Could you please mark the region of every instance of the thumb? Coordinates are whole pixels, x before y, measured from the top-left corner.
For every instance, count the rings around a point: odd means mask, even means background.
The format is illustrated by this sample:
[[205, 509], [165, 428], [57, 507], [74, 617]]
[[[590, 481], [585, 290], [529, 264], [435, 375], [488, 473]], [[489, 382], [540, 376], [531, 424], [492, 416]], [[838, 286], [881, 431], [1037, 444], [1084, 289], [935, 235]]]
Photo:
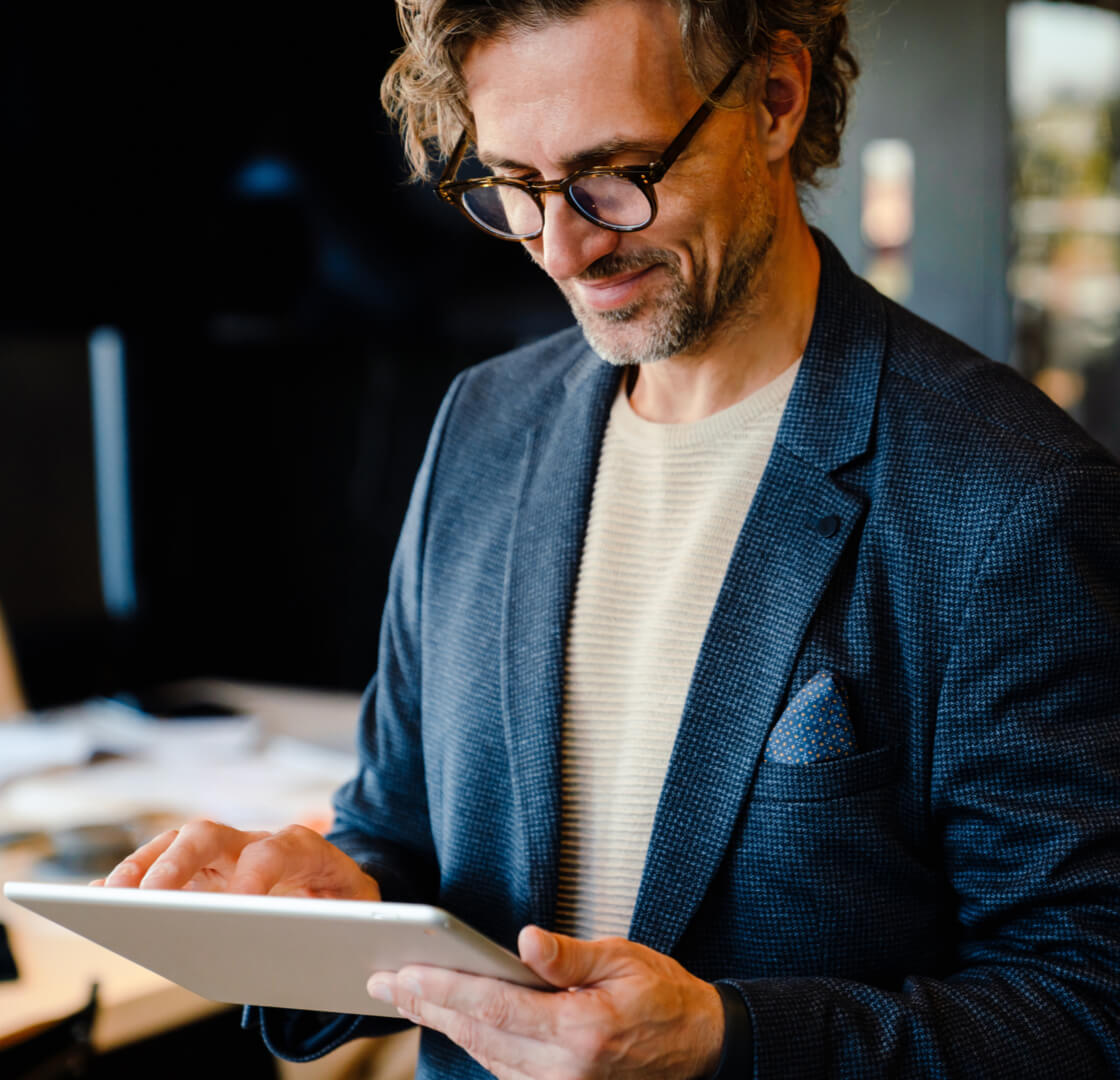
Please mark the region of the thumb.
[[521, 960], [538, 975], [553, 986], [565, 988], [588, 985], [618, 974], [618, 958], [610, 940], [586, 942], [563, 934], [552, 933], [535, 926], [525, 926], [519, 934], [518, 945]]

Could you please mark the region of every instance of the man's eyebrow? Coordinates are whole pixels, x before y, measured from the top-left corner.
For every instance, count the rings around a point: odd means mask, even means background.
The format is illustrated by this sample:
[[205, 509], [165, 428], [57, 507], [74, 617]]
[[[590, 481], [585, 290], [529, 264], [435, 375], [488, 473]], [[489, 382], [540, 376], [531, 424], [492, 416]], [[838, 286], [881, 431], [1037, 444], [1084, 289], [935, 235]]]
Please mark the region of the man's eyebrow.
[[[560, 159], [559, 164], [567, 172], [602, 164], [623, 153], [640, 152], [648, 154], [651, 163], [659, 157], [663, 149], [658, 142], [647, 139], [615, 138]], [[536, 172], [535, 167], [480, 150], [475, 154], [481, 165], [493, 170]]]

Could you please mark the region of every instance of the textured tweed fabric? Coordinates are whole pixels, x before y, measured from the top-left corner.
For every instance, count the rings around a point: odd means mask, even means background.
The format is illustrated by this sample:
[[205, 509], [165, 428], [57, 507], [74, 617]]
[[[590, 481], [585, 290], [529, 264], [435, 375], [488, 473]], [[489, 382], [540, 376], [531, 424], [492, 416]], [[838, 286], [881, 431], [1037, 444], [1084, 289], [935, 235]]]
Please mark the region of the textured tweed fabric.
[[[822, 278], [816, 322], [765, 473], [739, 535], [693, 674], [654, 824], [629, 936], [740, 992], [752, 1019], [757, 1078], [896, 1077], [1074, 1078], [1120, 1076], [1120, 466], [1025, 382], [887, 301], [853, 276], [821, 236]], [[375, 679], [366, 697], [360, 737], [361, 773], [338, 795], [335, 839], [380, 878], [388, 897], [438, 902], [509, 946], [525, 922], [554, 925], [559, 841], [561, 712], [565, 631], [605, 419], [619, 379], [573, 331], [466, 372], [454, 385], [437, 420], [394, 562]], [[771, 731], [798, 691], [823, 671], [843, 684], [856, 753], [803, 765], [765, 759]], [[270, 1046], [292, 1057], [315, 1055], [344, 1038], [384, 1029], [364, 1020], [269, 1013], [261, 1017]], [[485, 1072], [440, 1036], [424, 1032], [420, 1077], [480, 1077]]]

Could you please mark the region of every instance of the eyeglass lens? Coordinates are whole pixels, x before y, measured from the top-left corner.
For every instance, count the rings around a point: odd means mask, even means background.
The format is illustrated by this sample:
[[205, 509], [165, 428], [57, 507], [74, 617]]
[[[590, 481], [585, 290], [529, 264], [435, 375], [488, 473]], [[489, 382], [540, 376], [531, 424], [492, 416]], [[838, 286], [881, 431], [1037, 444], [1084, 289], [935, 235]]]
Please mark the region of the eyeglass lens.
[[[647, 224], [653, 213], [647, 197], [638, 185], [622, 177], [607, 175], [588, 175], [576, 178], [569, 187], [569, 197], [584, 215], [593, 221], [609, 227], [635, 228]], [[530, 194], [519, 186], [500, 183], [470, 188], [462, 194], [462, 201], [470, 216], [484, 228], [499, 235], [514, 238], [533, 236], [541, 230], [543, 222], [540, 206]]]

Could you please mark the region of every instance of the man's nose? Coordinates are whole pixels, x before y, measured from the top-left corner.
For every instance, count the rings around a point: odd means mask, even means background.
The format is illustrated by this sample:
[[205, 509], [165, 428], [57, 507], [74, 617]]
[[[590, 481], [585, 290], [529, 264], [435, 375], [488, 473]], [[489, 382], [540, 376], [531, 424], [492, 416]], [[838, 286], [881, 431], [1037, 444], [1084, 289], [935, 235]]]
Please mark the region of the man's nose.
[[558, 193], [550, 193], [546, 197], [546, 212], [542, 235], [527, 244], [533, 257], [553, 280], [562, 281], [576, 276], [601, 257], [613, 251], [619, 244], [622, 234], [596, 225], [582, 216], [569, 205], [564, 196]]

